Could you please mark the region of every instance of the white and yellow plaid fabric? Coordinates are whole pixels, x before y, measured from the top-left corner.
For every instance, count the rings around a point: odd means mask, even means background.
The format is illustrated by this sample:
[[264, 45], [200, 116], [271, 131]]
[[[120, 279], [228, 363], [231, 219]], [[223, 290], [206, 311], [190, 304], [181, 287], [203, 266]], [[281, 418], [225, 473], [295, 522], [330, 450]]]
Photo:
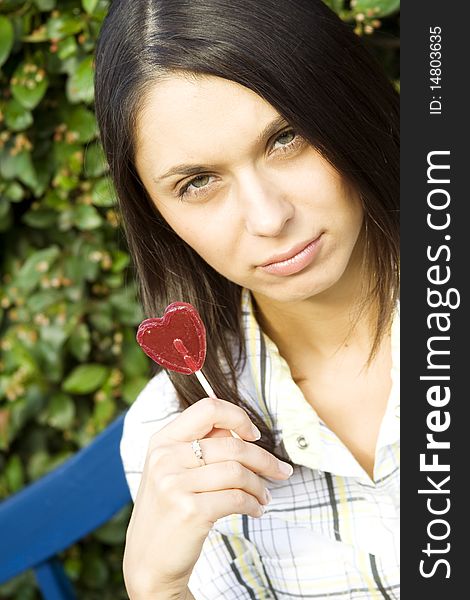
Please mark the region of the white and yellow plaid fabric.
[[[261, 519], [235, 514], [217, 521], [206, 541], [188, 584], [196, 600], [223, 599], [284, 600], [296, 598], [311, 598], [335, 600], [378, 599], [394, 600], [399, 598], [399, 310], [392, 327], [392, 388], [378, 438], [373, 482], [342, 442], [320, 419], [291, 377], [289, 368], [274, 344], [260, 329], [254, 316], [250, 293], [244, 289], [242, 297], [243, 320], [246, 337], [247, 363], [240, 380], [240, 391], [274, 431], [279, 455], [288, 456], [297, 465], [290, 479], [282, 482], [267, 481], [273, 498]], [[126, 416], [121, 448], [121, 453], [132, 496], [136, 496], [150, 435], [177, 416], [180, 409], [171, 384], [164, 371], [152, 379], [140, 394]]]

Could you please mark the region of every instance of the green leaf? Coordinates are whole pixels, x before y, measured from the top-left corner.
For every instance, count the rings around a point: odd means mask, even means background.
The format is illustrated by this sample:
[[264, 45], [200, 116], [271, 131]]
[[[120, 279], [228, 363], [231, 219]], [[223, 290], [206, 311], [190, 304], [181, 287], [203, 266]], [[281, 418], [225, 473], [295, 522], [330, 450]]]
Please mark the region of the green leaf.
[[136, 301], [136, 293], [134, 289], [130, 288], [126, 288], [113, 292], [109, 297], [109, 303], [116, 310], [120, 323], [132, 326], [137, 325], [140, 321], [141, 314]]
[[92, 14], [94, 11], [98, 3], [98, 0], [82, 0], [82, 4], [83, 8], [88, 14]]
[[35, 192], [39, 184], [39, 182], [36, 171], [33, 164], [30, 152], [26, 150], [13, 155], [10, 151], [4, 150], [0, 150], [0, 175], [7, 180], [17, 178]]
[[78, 175], [73, 173], [66, 170], [60, 170], [53, 179], [52, 185], [64, 192], [70, 192], [76, 189], [78, 185]]
[[72, 75], [67, 79], [66, 90], [67, 97], [71, 103], [75, 104], [80, 102], [89, 103], [93, 102], [94, 94], [93, 69], [93, 57], [89, 56], [82, 61], [76, 68]]
[[47, 30], [44, 24], [42, 24], [28, 35], [21, 36], [21, 40], [25, 42], [30, 42], [35, 43], [44, 42], [48, 40]]
[[6, 105], [4, 111], [5, 122], [10, 129], [14, 131], [22, 131], [28, 128], [33, 122], [33, 118], [31, 112], [25, 108], [15, 99], [11, 99]]
[[126, 532], [130, 515], [130, 510], [128, 506], [118, 512], [115, 516], [102, 526], [93, 532], [93, 537], [103, 543], [111, 545], [123, 544], [126, 537]]
[[82, 562], [80, 557], [69, 556], [64, 559], [63, 564], [64, 570], [67, 576], [73, 581], [77, 581], [81, 574], [82, 566]]
[[104, 334], [112, 332], [114, 328], [114, 321], [111, 316], [103, 312], [91, 312], [88, 317], [90, 322], [95, 329], [101, 333]]
[[134, 330], [127, 329], [124, 333], [122, 356], [123, 357], [122, 366], [123, 371], [126, 377], [130, 381], [132, 381], [139, 377], [143, 377], [146, 378], [149, 373], [149, 359], [145, 353], [142, 350], [135, 338]]
[[5, 474], [9, 489], [10, 493], [14, 493], [20, 490], [24, 485], [24, 473], [23, 466], [21, 460], [19, 456], [15, 454], [11, 457], [7, 463], [5, 470]]
[[10, 337], [6, 336], [11, 344], [11, 346], [8, 353], [3, 355], [3, 359], [5, 363], [5, 369], [7, 372], [15, 369], [21, 365], [27, 374], [33, 375], [38, 373], [39, 369], [35, 356], [31, 352], [20, 339], [16, 339], [12, 328]]
[[13, 214], [11, 208], [10, 202], [6, 198], [0, 197], [0, 232], [7, 231], [11, 226], [13, 222]]
[[43, 97], [48, 87], [48, 79], [45, 70], [41, 68], [33, 62], [29, 62], [25, 61], [18, 66], [13, 75], [11, 81], [11, 91], [13, 95], [24, 108], [31, 110], [37, 106]]
[[68, 13], [62, 13], [48, 19], [46, 26], [48, 35], [50, 40], [60, 40], [68, 36], [79, 33], [84, 27], [84, 21], [78, 16]]
[[59, 231], [64, 232], [69, 231], [73, 226], [73, 211], [70, 209], [64, 209], [60, 214], [58, 220], [58, 227]]
[[59, 350], [62, 346], [68, 336], [66, 329], [62, 326], [54, 324], [47, 325], [42, 325], [40, 329], [40, 338], [50, 347], [55, 350]]
[[0, 197], [0, 219], [4, 218], [9, 212], [10, 210], [10, 202], [5, 198], [1, 196]]
[[79, 106], [72, 109], [68, 114], [65, 123], [69, 131], [76, 134], [76, 141], [82, 144], [89, 142], [95, 138], [97, 134], [97, 123], [93, 112], [82, 106]]
[[0, 597], [15, 600], [37, 600], [37, 585], [33, 574], [34, 570], [29, 570], [4, 583], [2, 583], [0, 587], [1, 593]]
[[73, 56], [77, 53], [78, 47], [77, 43], [73, 35], [65, 38], [58, 43], [57, 57], [62, 61], [63, 61]]
[[364, 13], [367, 16], [378, 18], [386, 16], [398, 11], [400, 8], [400, 0], [357, 0], [354, 6], [354, 14]]
[[65, 430], [72, 426], [75, 416], [75, 405], [71, 397], [61, 392], [53, 394], [46, 410], [46, 423], [57, 429]]
[[109, 569], [103, 558], [97, 554], [88, 552], [84, 554], [83, 561], [81, 578], [87, 587], [102, 590], [106, 588], [106, 584], [109, 578]]
[[101, 207], [111, 207], [116, 205], [116, 199], [113, 187], [111, 182], [109, 178], [105, 177], [100, 179], [94, 184], [91, 196], [94, 205]]
[[128, 252], [124, 252], [116, 249], [112, 256], [112, 262], [113, 262], [111, 270], [114, 273], [119, 273], [125, 269], [129, 265], [130, 261], [130, 256]]
[[18, 179], [32, 190], [37, 195], [41, 194], [42, 188], [41, 181], [38, 175], [32, 160], [31, 154], [29, 151], [25, 151], [18, 154], [18, 165], [19, 171], [17, 175]]
[[50, 11], [54, 9], [56, 5], [56, 0], [34, 0], [34, 2], [40, 11], [45, 12], [46, 12]]
[[96, 208], [90, 205], [86, 205], [82, 204], [75, 207], [73, 213], [73, 222], [79, 229], [84, 230], [91, 230], [100, 227], [103, 222], [103, 220]]
[[114, 273], [111, 267], [111, 271], [106, 273], [104, 276], [103, 281], [110, 289], [121, 289], [124, 284], [123, 274], [118, 272], [119, 273]]
[[37, 450], [30, 458], [27, 470], [29, 479], [35, 480], [39, 478], [47, 472], [47, 466], [49, 459], [49, 455], [43, 450]]
[[66, 450], [62, 450], [52, 457], [44, 450], [41, 450], [34, 453], [31, 458], [27, 469], [29, 478], [33, 480], [38, 479], [59, 466], [71, 457], [72, 453]]
[[43, 200], [44, 205], [50, 208], [52, 208], [58, 212], [65, 210], [69, 207], [69, 203], [68, 199], [59, 194], [56, 190], [49, 189], [46, 193]]
[[77, 360], [82, 362], [87, 359], [91, 350], [91, 337], [89, 327], [84, 323], [80, 323], [72, 332], [67, 345], [68, 345], [69, 350]]
[[95, 391], [101, 387], [108, 377], [109, 369], [102, 365], [96, 364], [85, 364], [77, 367], [73, 370], [63, 383], [62, 388], [65, 392], [75, 394], [87, 394]]
[[99, 176], [106, 172], [107, 168], [107, 163], [100, 143], [96, 143], [88, 146], [85, 151], [84, 175], [89, 178], [94, 178]]
[[31, 210], [31, 209], [22, 216], [21, 221], [31, 227], [39, 229], [46, 229], [55, 225], [57, 221], [58, 216], [56, 211], [51, 209], [44, 208], [40, 208], [36, 210]]
[[24, 190], [21, 185], [17, 182], [13, 180], [6, 188], [4, 192], [4, 196], [8, 198], [12, 202], [20, 202], [24, 197]]
[[67, 256], [64, 260], [64, 268], [65, 276], [71, 279], [76, 283], [81, 285], [83, 281], [95, 281], [98, 276], [100, 269], [99, 263], [89, 260], [85, 257], [79, 256]]
[[[63, 166], [68, 168], [76, 166], [78, 154], [80, 154], [80, 164], [81, 166], [83, 161], [82, 146], [77, 143], [68, 143], [64, 141], [59, 141], [54, 144], [52, 151], [53, 157], [57, 167]], [[79, 133], [75, 131], [75, 135], [79, 136]]]
[[29, 421], [36, 418], [36, 416], [43, 406], [44, 397], [38, 384], [32, 384], [28, 389], [27, 387], [25, 394], [11, 403], [11, 422], [10, 420], [11, 431], [14, 432], [12, 437], [14, 437], [17, 432], [21, 430], [24, 425]]
[[0, 66], [4, 64], [8, 58], [13, 45], [14, 37], [14, 33], [13, 28], [9, 19], [1, 14], [0, 19]]
[[39, 291], [28, 296], [26, 304], [31, 313], [35, 314], [40, 313], [44, 311], [49, 307], [57, 303], [62, 299], [62, 295], [61, 291], [54, 289], [48, 289]]
[[122, 387], [122, 395], [125, 402], [130, 405], [134, 402], [139, 394], [143, 389], [148, 382], [150, 377], [150, 374], [149, 377], [137, 377], [129, 380], [124, 383]]
[[58, 246], [52, 246], [42, 250], [35, 251], [25, 262], [17, 274], [16, 283], [23, 293], [31, 292], [36, 286], [43, 275], [48, 272], [51, 266], [59, 256], [62, 253]]
[[47, 378], [50, 383], [59, 383], [63, 380], [64, 374], [64, 354], [61, 348], [57, 348], [41, 339], [39, 339], [34, 346], [34, 351], [42, 368], [43, 372], [47, 372]]
[[116, 407], [113, 399], [107, 398], [96, 403], [94, 407], [93, 416], [93, 421], [97, 430], [97, 431], [101, 431], [108, 425], [115, 413]]
[[16, 165], [17, 161], [17, 156], [12, 155], [10, 151], [6, 148], [0, 148], [0, 177], [6, 180], [14, 179], [17, 174], [17, 169]]

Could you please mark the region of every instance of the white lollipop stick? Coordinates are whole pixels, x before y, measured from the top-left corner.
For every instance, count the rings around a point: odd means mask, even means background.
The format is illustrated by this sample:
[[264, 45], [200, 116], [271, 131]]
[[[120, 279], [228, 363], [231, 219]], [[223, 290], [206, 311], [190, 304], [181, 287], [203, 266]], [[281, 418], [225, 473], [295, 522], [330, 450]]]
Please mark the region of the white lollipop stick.
[[[201, 370], [199, 370], [194, 372], [199, 382], [208, 396], [212, 398], [217, 399], [217, 397], [215, 393], [204, 375]], [[230, 430], [232, 436], [241, 439], [239, 435], [235, 431]]]
[[217, 397], [201, 370], [199, 370], [194, 372], [198, 380], [206, 393], [207, 393], [208, 397], [210, 397], [216, 399]]
[[[190, 369], [193, 369], [194, 360], [189, 354], [187, 349], [181, 339], [177, 338], [173, 342], [173, 344], [178, 353], [182, 355], [185, 362]], [[217, 399], [217, 397], [215, 393], [207, 380], [201, 370], [193, 371], [196, 376], [199, 382], [208, 396], [212, 398]], [[239, 435], [235, 431], [230, 430], [232, 436], [241, 439]]]

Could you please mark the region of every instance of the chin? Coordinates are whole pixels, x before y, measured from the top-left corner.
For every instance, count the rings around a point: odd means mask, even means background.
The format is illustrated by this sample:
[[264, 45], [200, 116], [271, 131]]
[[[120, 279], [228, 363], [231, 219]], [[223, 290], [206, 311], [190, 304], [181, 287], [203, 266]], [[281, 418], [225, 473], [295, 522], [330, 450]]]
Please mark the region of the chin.
[[261, 286], [252, 290], [255, 294], [258, 293], [273, 301], [281, 303], [292, 303], [301, 302], [325, 293], [333, 287], [336, 282], [336, 278], [329, 278], [329, 280], [315, 281], [302, 281], [298, 277], [296, 281], [294, 276], [291, 278], [285, 278], [277, 283], [272, 285], [267, 285]]

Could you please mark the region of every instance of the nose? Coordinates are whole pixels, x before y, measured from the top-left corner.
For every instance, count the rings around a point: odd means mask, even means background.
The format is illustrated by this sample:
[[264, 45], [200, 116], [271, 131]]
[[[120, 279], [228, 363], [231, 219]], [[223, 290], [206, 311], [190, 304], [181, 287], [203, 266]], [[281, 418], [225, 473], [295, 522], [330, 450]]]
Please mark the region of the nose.
[[280, 234], [289, 220], [293, 217], [295, 211], [294, 206], [288, 199], [280, 186], [267, 176], [263, 177], [261, 173], [253, 171], [245, 176], [240, 184], [240, 200], [244, 208], [245, 226], [248, 233], [255, 236], [274, 237]]

